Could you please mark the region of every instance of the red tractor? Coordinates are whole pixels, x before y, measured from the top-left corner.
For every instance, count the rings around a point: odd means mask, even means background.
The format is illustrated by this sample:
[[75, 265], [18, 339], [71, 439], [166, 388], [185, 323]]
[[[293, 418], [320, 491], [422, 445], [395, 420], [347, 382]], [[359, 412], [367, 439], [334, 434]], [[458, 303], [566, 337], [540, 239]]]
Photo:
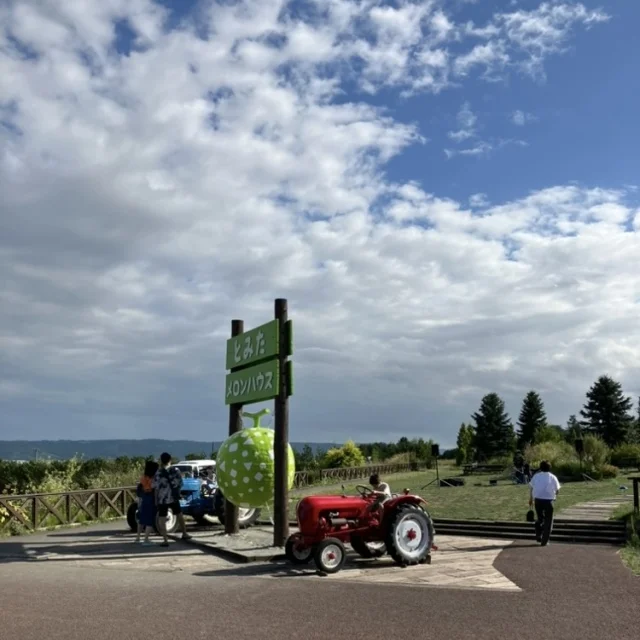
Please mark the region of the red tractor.
[[299, 530], [288, 538], [285, 548], [287, 559], [294, 564], [301, 565], [307, 564], [313, 559], [318, 570], [325, 573], [336, 573], [343, 567], [346, 557], [345, 543], [349, 543], [355, 552], [365, 558], [381, 557], [388, 552], [395, 562], [402, 566], [430, 563], [434, 537], [433, 521], [425, 508], [426, 503], [421, 497], [409, 494], [407, 489], [401, 496], [396, 494], [379, 506], [376, 496], [368, 486], [357, 485], [358, 496], [334, 495], [320, 495], [304, 497], [298, 504], [296, 514]]

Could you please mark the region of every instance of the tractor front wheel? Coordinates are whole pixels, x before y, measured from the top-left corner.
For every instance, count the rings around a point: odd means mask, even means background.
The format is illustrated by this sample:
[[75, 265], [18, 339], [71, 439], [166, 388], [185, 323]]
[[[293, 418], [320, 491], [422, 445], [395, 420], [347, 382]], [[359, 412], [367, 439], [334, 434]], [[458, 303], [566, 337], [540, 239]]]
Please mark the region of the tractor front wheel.
[[314, 551], [314, 561], [318, 570], [324, 573], [329, 574], [337, 573], [344, 565], [346, 558], [346, 550], [344, 545], [339, 539], [328, 537], [317, 544]]
[[309, 563], [313, 556], [314, 547], [300, 547], [300, 541], [301, 537], [299, 533], [293, 533], [287, 540], [285, 546], [285, 554], [287, 558], [292, 564], [299, 565], [305, 565]]
[[[176, 514], [172, 513], [174, 512], [169, 507], [166, 519], [166, 534], [173, 534], [178, 528], [178, 520]], [[161, 530], [159, 524], [160, 516], [156, 514], [156, 529], [159, 533]]]
[[[261, 510], [253, 508], [238, 508], [238, 522], [239, 528], [243, 529], [248, 528], [255, 524], [261, 515]], [[218, 490], [214, 498], [214, 508], [220, 524], [225, 525], [225, 500], [222, 492]]]
[[380, 558], [386, 554], [386, 546], [384, 542], [379, 542], [375, 541], [367, 542], [359, 535], [352, 535], [351, 538], [350, 543], [354, 551], [360, 555], [363, 558], [369, 559], [374, 558]]
[[404, 504], [399, 506], [393, 515], [385, 537], [386, 547], [393, 560], [399, 565], [414, 565], [423, 563], [430, 554], [432, 542], [432, 523], [430, 517], [425, 511], [410, 504]]

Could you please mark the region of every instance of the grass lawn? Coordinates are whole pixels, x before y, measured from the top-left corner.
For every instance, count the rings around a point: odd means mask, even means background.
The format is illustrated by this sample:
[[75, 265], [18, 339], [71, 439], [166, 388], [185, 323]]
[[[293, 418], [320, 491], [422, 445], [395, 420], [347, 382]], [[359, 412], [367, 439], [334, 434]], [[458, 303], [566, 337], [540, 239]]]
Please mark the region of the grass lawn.
[[635, 546], [629, 545], [621, 550], [620, 555], [624, 563], [635, 575], [640, 576], [640, 546]]
[[[393, 492], [400, 492], [405, 488], [409, 488], [411, 492], [421, 496], [428, 502], [430, 513], [436, 518], [501, 520], [510, 521], [524, 521], [528, 507], [529, 491], [527, 485], [515, 485], [506, 480], [500, 480], [496, 486], [489, 486], [489, 479], [495, 477], [486, 475], [472, 476], [465, 478], [466, 483], [465, 487], [438, 487], [436, 483], [424, 489], [420, 488], [436, 477], [434, 470], [425, 472], [396, 474], [384, 478], [390, 485]], [[620, 479], [613, 479], [599, 482], [577, 482], [563, 485], [556, 503], [556, 514], [561, 510], [579, 503], [619, 495]], [[335, 493], [339, 495], [342, 491], [340, 485], [308, 487], [292, 494], [290, 513], [294, 515], [296, 502], [304, 495]], [[366, 484], [366, 479], [344, 484], [347, 495], [355, 494], [355, 484]], [[440, 477], [452, 477], [459, 474], [459, 469], [455, 468], [441, 469]], [[473, 486], [481, 482], [482, 486]]]

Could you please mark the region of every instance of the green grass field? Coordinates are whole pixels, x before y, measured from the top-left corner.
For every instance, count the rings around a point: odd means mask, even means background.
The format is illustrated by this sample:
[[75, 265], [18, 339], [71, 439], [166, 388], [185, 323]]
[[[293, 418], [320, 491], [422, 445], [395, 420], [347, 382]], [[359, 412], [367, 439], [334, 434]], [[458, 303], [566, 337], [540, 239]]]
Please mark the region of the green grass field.
[[620, 551], [620, 555], [624, 563], [635, 575], [640, 576], [640, 547], [629, 545]]
[[[424, 489], [420, 489], [436, 477], [435, 470], [415, 473], [395, 474], [384, 478], [390, 485], [393, 492], [400, 492], [405, 488], [409, 488], [411, 492], [420, 495], [428, 502], [430, 513], [436, 518], [500, 520], [509, 521], [524, 521], [528, 506], [529, 489], [524, 485], [515, 485], [506, 480], [500, 480], [496, 486], [489, 486], [489, 479], [495, 476], [477, 475], [464, 478], [467, 484], [463, 487], [438, 487], [436, 483]], [[556, 503], [556, 512], [579, 503], [619, 495], [620, 479], [612, 479], [599, 482], [577, 482], [563, 485]], [[296, 503], [304, 495], [342, 493], [341, 485], [308, 487], [292, 494], [290, 513], [294, 516]], [[355, 484], [366, 484], [366, 479], [345, 483], [345, 492], [349, 495], [355, 494]], [[441, 478], [459, 475], [457, 468], [448, 468], [440, 473]]]

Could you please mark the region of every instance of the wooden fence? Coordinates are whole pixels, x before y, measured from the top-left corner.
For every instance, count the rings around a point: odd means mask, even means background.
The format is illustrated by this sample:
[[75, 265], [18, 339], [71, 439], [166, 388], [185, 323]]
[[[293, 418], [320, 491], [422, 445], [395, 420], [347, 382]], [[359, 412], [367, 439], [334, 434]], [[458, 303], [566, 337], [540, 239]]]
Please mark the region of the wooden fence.
[[59, 493], [14, 495], [0, 496], [0, 533], [29, 531], [79, 523], [90, 521], [125, 517], [129, 505], [136, 500], [135, 486], [118, 488], [74, 491]]
[[[93, 521], [125, 517], [130, 504], [136, 500], [136, 487], [115, 488], [71, 491], [59, 493], [50, 493], [15, 495], [0, 495], [0, 534], [17, 533]], [[425, 468], [424, 463], [399, 463], [397, 464], [382, 464], [348, 468], [327, 469], [315, 471], [299, 471], [295, 473], [294, 488], [301, 488], [322, 484], [331, 484], [368, 478], [372, 473], [376, 472], [383, 476], [396, 473], [415, 471]]]

